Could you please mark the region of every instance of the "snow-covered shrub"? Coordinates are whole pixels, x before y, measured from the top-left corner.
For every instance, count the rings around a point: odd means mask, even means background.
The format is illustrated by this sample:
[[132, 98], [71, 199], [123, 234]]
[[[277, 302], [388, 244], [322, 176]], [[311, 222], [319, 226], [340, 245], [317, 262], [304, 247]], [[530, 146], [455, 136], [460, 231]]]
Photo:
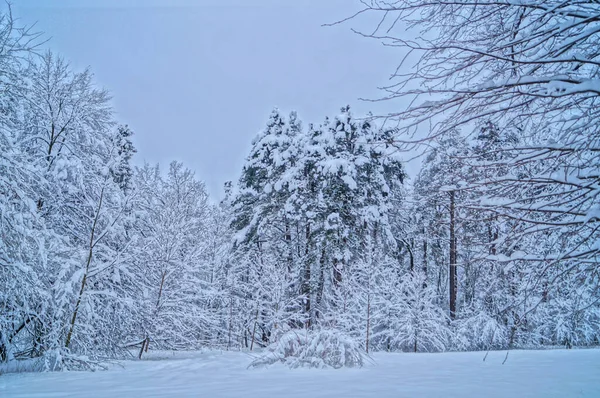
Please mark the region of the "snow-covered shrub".
[[541, 342], [545, 344], [565, 346], [570, 348], [572, 346], [587, 346], [597, 344], [600, 339], [600, 305], [597, 290], [593, 285], [577, 288], [576, 284], [571, 281], [563, 281], [540, 305], [534, 314], [535, 324], [535, 335], [540, 336]]
[[448, 321], [447, 316], [436, 302], [438, 298], [433, 288], [425, 286], [425, 277], [422, 273], [414, 272], [406, 275], [403, 281], [397, 285], [393, 284], [392, 276], [387, 280], [392, 281], [386, 284], [382, 290], [383, 294], [375, 297], [373, 307], [377, 309], [373, 314], [373, 333], [371, 338], [373, 347], [378, 350], [400, 350], [410, 352], [434, 352], [447, 350], [450, 337], [450, 331], [447, 325]]
[[454, 330], [454, 348], [460, 351], [467, 350], [475, 350], [502, 349], [508, 346], [508, 338], [509, 332], [508, 328], [486, 312], [484, 311], [479, 311], [469, 314], [462, 314], [460, 319], [453, 322]]
[[364, 355], [362, 350], [354, 340], [346, 335], [337, 331], [329, 330], [319, 331], [291, 331], [282, 335], [278, 342], [274, 343], [267, 348], [267, 353], [252, 362], [249, 367], [259, 367], [271, 365], [277, 363], [282, 363], [292, 368], [304, 367], [319, 368], [331, 367], [337, 369], [343, 367], [362, 367], [364, 360]]

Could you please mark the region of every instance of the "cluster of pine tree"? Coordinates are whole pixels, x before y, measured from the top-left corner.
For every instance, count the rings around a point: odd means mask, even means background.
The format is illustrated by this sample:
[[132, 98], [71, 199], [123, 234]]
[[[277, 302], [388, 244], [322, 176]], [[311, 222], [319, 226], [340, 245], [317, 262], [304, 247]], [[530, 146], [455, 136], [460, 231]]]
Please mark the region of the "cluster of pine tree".
[[[371, 118], [355, 119], [347, 107], [337, 116], [304, 130], [294, 111], [287, 120], [275, 109], [265, 128], [256, 138], [236, 190], [228, 200], [234, 236], [232, 266], [235, 321], [226, 327], [238, 332], [238, 342], [243, 348], [269, 344], [291, 328], [334, 329], [355, 338], [365, 349], [416, 351], [471, 350], [550, 346], [595, 345], [600, 341], [600, 309], [597, 274], [585, 263], [564, 259], [557, 265], [549, 259], [542, 268], [536, 254], [567, 239], [573, 245], [587, 237], [575, 234], [526, 234], [531, 225], [517, 214], [498, 214], [499, 206], [491, 202], [488, 181], [514, 178], [525, 179], [536, 171], [518, 164], [516, 154], [510, 150], [520, 144], [518, 134], [488, 122], [466, 135], [456, 131], [433, 142], [420, 171], [412, 182], [406, 175], [394, 144], [395, 130], [377, 127]], [[507, 192], [507, 200], [519, 198], [519, 192]]]
[[371, 122], [355, 120], [347, 107], [342, 109], [341, 114], [317, 127], [311, 124], [306, 131], [293, 111], [287, 120], [275, 109], [271, 115], [266, 128], [256, 138], [234, 195], [229, 199], [233, 220], [234, 241], [232, 267], [236, 282], [233, 294], [242, 300], [237, 306], [243, 315], [237, 318], [243, 335], [244, 344], [267, 344], [291, 328], [338, 328], [366, 342], [371, 318], [379, 316], [380, 308], [371, 302], [378, 300], [375, 293], [382, 275], [377, 270], [392, 270], [397, 262], [397, 244], [393, 221], [402, 198], [404, 171], [401, 163], [390, 150], [389, 140], [393, 131], [377, 129]]

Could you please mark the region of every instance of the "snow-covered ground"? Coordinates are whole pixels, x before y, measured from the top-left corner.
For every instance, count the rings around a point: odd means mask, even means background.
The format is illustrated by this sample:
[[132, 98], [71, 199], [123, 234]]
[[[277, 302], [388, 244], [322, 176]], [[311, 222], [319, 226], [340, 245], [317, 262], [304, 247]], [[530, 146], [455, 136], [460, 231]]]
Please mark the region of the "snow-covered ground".
[[246, 354], [229, 352], [189, 353], [185, 355], [154, 357], [141, 361], [126, 361], [108, 371], [16, 374], [0, 375], [0, 398], [35, 397], [220, 397], [268, 398], [367, 397], [462, 397], [513, 397], [517, 398], [534, 397], [600, 397], [600, 349], [584, 350], [511, 351], [504, 366], [505, 352], [491, 352], [485, 361], [482, 352], [430, 354], [375, 354], [371, 363], [361, 369], [298, 369], [292, 370], [282, 367], [263, 369], [246, 369], [252, 358]]

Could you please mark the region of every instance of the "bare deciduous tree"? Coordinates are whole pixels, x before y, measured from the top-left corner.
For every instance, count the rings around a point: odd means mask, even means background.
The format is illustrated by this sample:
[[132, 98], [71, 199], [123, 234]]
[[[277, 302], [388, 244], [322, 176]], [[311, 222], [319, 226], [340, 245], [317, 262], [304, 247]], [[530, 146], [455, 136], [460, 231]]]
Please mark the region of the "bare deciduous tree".
[[[597, 1], [513, 0], [490, 1], [454, 0], [362, 1], [364, 8], [352, 18], [365, 13], [379, 13], [380, 19], [375, 31], [361, 34], [407, 51], [405, 60], [417, 57], [416, 65], [411, 70], [404, 61], [396, 70], [382, 100], [409, 99], [410, 106], [388, 116], [399, 124], [396, 146], [406, 150], [415, 150], [432, 139], [461, 127], [466, 129], [489, 122], [513, 131], [520, 137], [519, 144], [508, 144], [492, 150], [512, 154], [497, 161], [489, 161], [489, 153], [468, 159], [473, 167], [493, 169], [508, 168], [506, 173], [481, 173], [485, 178], [467, 182], [459, 188], [479, 193], [471, 207], [496, 213], [497, 219], [518, 221], [518, 229], [494, 241], [495, 248], [504, 245], [509, 256], [495, 259], [499, 261], [525, 261], [537, 263], [540, 274], [552, 273], [557, 278], [574, 272], [597, 281], [600, 231], [599, 190], [600, 176], [600, 46], [600, 5]], [[525, 253], [518, 243], [525, 240], [532, 242]]]

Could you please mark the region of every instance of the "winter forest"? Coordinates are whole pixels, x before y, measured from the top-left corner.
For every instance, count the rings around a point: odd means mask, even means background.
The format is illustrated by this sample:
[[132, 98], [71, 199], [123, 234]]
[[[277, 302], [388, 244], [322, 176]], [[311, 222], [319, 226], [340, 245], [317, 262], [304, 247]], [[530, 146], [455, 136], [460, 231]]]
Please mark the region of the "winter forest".
[[[209, 196], [200, 176], [180, 162], [135, 165], [132, 136], [145, 133], [117, 123], [110, 94], [96, 83], [92, 70], [75, 70], [65, 55], [39, 49], [47, 36], [19, 23], [4, 6], [0, 19], [0, 363], [31, 361], [40, 370], [100, 369], [107, 361], [146, 356], [154, 350], [208, 350], [299, 353], [293, 366], [351, 366], [373, 352], [435, 352], [590, 347], [600, 345], [600, 6], [597, 1], [471, 1], [363, 0], [361, 12], [333, 24], [351, 24], [366, 13], [379, 22], [358, 35], [408, 54], [401, 65], [388, 65], [393, 75], [378, 101], [410, 100], [410, 105], [390, 114], [379, 114], [374, 100], [372, 114], [355, 114], [351, 106], [340, 104], [339, 112], [312, 121], [293, 110], [265, 109], [264, 127], [253, 140], [238, 179], [225, 183], [222, 201]], [[408, 174], [406, 162], [419, 163], [418, 173]], [[326, 355], [318, 351], [324, 346], [337, 347]], [[407, 26], [423, 35], [407, 37]], [[274, 358], [259, 357], [258, 366]]]

